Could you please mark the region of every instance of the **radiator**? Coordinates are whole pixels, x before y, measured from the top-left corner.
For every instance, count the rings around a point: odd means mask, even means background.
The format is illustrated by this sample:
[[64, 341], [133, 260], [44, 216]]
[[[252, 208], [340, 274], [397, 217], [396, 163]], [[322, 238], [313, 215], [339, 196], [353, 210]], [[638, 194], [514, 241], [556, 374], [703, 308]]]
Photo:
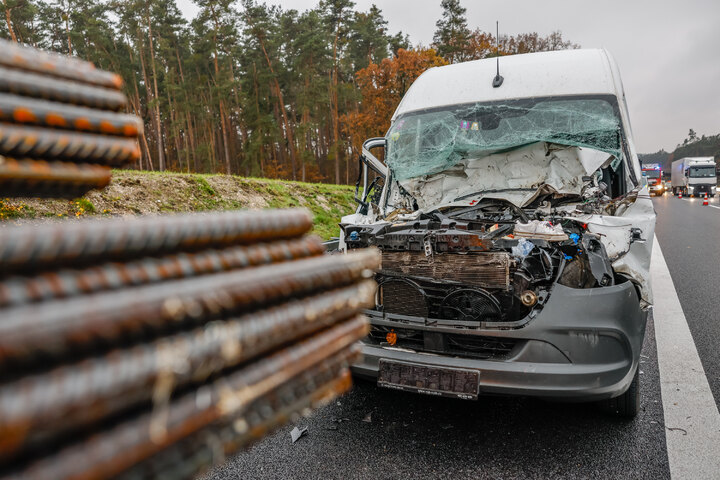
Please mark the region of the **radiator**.
[[403, 251], [383, 251], [381, 270], [385, 272], [421, 277], [453, 281], [468, 285], [491, 289], [509, 289], [510, 281], [510, 257], [508, 253], [502, 252], [485, 252], [461, 254], [454, 253], [436, 254], [429, 258], [423, 252]]

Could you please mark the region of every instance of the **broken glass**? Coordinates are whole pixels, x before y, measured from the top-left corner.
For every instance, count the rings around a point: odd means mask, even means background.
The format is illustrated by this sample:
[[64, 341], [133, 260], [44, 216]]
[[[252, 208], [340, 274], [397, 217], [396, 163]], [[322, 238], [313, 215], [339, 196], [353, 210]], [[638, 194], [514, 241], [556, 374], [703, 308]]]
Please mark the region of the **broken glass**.
[[396, 179], [403, 180], [440, 172], [446, 170], [464, 159], [477, 158], [494, 153], [510, 150], [537, 142], [543, 142], [590, 148], [621, 158], [620, 123], [612, 104], [606, 99], [556, 98], [532, 99], [502, 103], [479, 103], [468, 105], [457, 105], [435, 110], [410, 113], [399, 118], [392, 125], [387, 136], [387, 153], [386, 162]]

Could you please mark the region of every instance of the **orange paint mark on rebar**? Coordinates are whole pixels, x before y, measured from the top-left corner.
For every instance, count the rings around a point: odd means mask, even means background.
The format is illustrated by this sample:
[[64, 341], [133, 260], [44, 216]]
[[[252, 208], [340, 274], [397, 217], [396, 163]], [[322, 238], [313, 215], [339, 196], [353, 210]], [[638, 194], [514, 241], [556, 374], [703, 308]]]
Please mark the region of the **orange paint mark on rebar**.
[[84, 117], [79, 117], [81, 118], [76, 119], [74, 123], [75, 127], [81, 130], [90, 130], [92, 129], [92, 125], [90, 121], [88, 119]]
[[121, 76], [116, 74], [113, 74], [111, 81], [112, 85], [119, 89], [121, 88], [123, 84], [123, 80]]
[[100, 124], [100, 131], [104, 133], [113, 134], [119, 133], [117, 127], [110, 122], [106, 121], [101, 121]]
[[123, 126], [123, 135], [128, 136], [138, 136], [139, 133], [136, 125], [126, 124], [128, 125]]
[[15, 121], [22, 123], [32, 123], [37, 121], [37, 117], [33, 113], [32, 111], [26, 108], [22, 107], [17, 107], [13, 113], [13, 117]]
[[48, 113], [45, 118], [45, 121], [48, 125], [53, 126], [63, 127], [67, 126], [67, 122], [65, 118], [59, 114], [55, 113]]

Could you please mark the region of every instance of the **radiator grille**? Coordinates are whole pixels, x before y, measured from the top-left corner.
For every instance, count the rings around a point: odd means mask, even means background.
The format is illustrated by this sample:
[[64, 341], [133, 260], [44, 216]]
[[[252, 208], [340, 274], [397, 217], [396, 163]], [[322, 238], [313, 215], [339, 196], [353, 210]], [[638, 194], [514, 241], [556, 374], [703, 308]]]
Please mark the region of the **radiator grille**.
[[382, 283], [379, 290], [380, 294], [380, 303], [383, 307], [384, 312], [389, 313], [421, 317], [427, 317], [429, 312], [426, 299], [420, 290], [415, 286], [401, 279], [390, 279]]
[[510, 284], [510, 257], [508, 253], [502, 252], [490, 252], [459, 254], [436, 254], [429, 258], [423, 252], [403, 251], [382, 251], [382, 270], [399, 274], [445, 280], [454, 281], [467, 285], [471, 285], [491, 289], [508, 289]]

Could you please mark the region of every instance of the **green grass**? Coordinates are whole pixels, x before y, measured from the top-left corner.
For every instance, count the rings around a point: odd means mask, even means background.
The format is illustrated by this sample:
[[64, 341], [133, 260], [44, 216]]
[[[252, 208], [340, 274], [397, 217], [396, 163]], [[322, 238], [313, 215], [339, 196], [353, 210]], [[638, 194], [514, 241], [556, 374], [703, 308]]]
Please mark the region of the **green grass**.
[[[339, 234], [338, 224], [342, 216], [352, 213], [356, 206], [353, 199], [354, 187], [350, 186], [312, 183], [237, 176], [221, 176], [225, 179], [221, 183], [214, 180], [219, 174], [188, 174], [169, 172], [149, 172], [125, 170], [115, 170], [112, 179], [121, 189], [124, 184], [134, 189], [134, 194], [137, 200], [137, 186], [141, 186], [142, 198], [147, 206], [139, 205], [129, 192], [127, 199], [116, 190], [104, 190], [69, 202], [65, 200], [37, 200], [20, 201], [10, 200], [0, 201], [0, 219], [48, 217], [68, 217], [98, 215], [138, 214], [149, 213], [143, 210], [167, 212], [205, 211], [212, 210], [233, 210], [246, 207], [232, 189], [234, 185], [245, 193], [258, 199], [254, 204], [266, 204], [268, 208], [307, 208], [315, 218], [312, 233], [326, 240]], [[158, 181], [158, 177], [173, 178], [171, 182]]]
[[80, 197], [82, 198], [79, 198], [74, 201], [77, 206], [78, 207], [83, 209], [85, 213], [96, 213], [96, 209], [94, 205], [91, 201], [84, 197]]
[[29, 218], [33, 218], [37, 215], [35, 210], [31, 207], [23, 203], [10, 203], [9, 199], [4, 200], [0, 199], [0, 220], [6, 219]]

